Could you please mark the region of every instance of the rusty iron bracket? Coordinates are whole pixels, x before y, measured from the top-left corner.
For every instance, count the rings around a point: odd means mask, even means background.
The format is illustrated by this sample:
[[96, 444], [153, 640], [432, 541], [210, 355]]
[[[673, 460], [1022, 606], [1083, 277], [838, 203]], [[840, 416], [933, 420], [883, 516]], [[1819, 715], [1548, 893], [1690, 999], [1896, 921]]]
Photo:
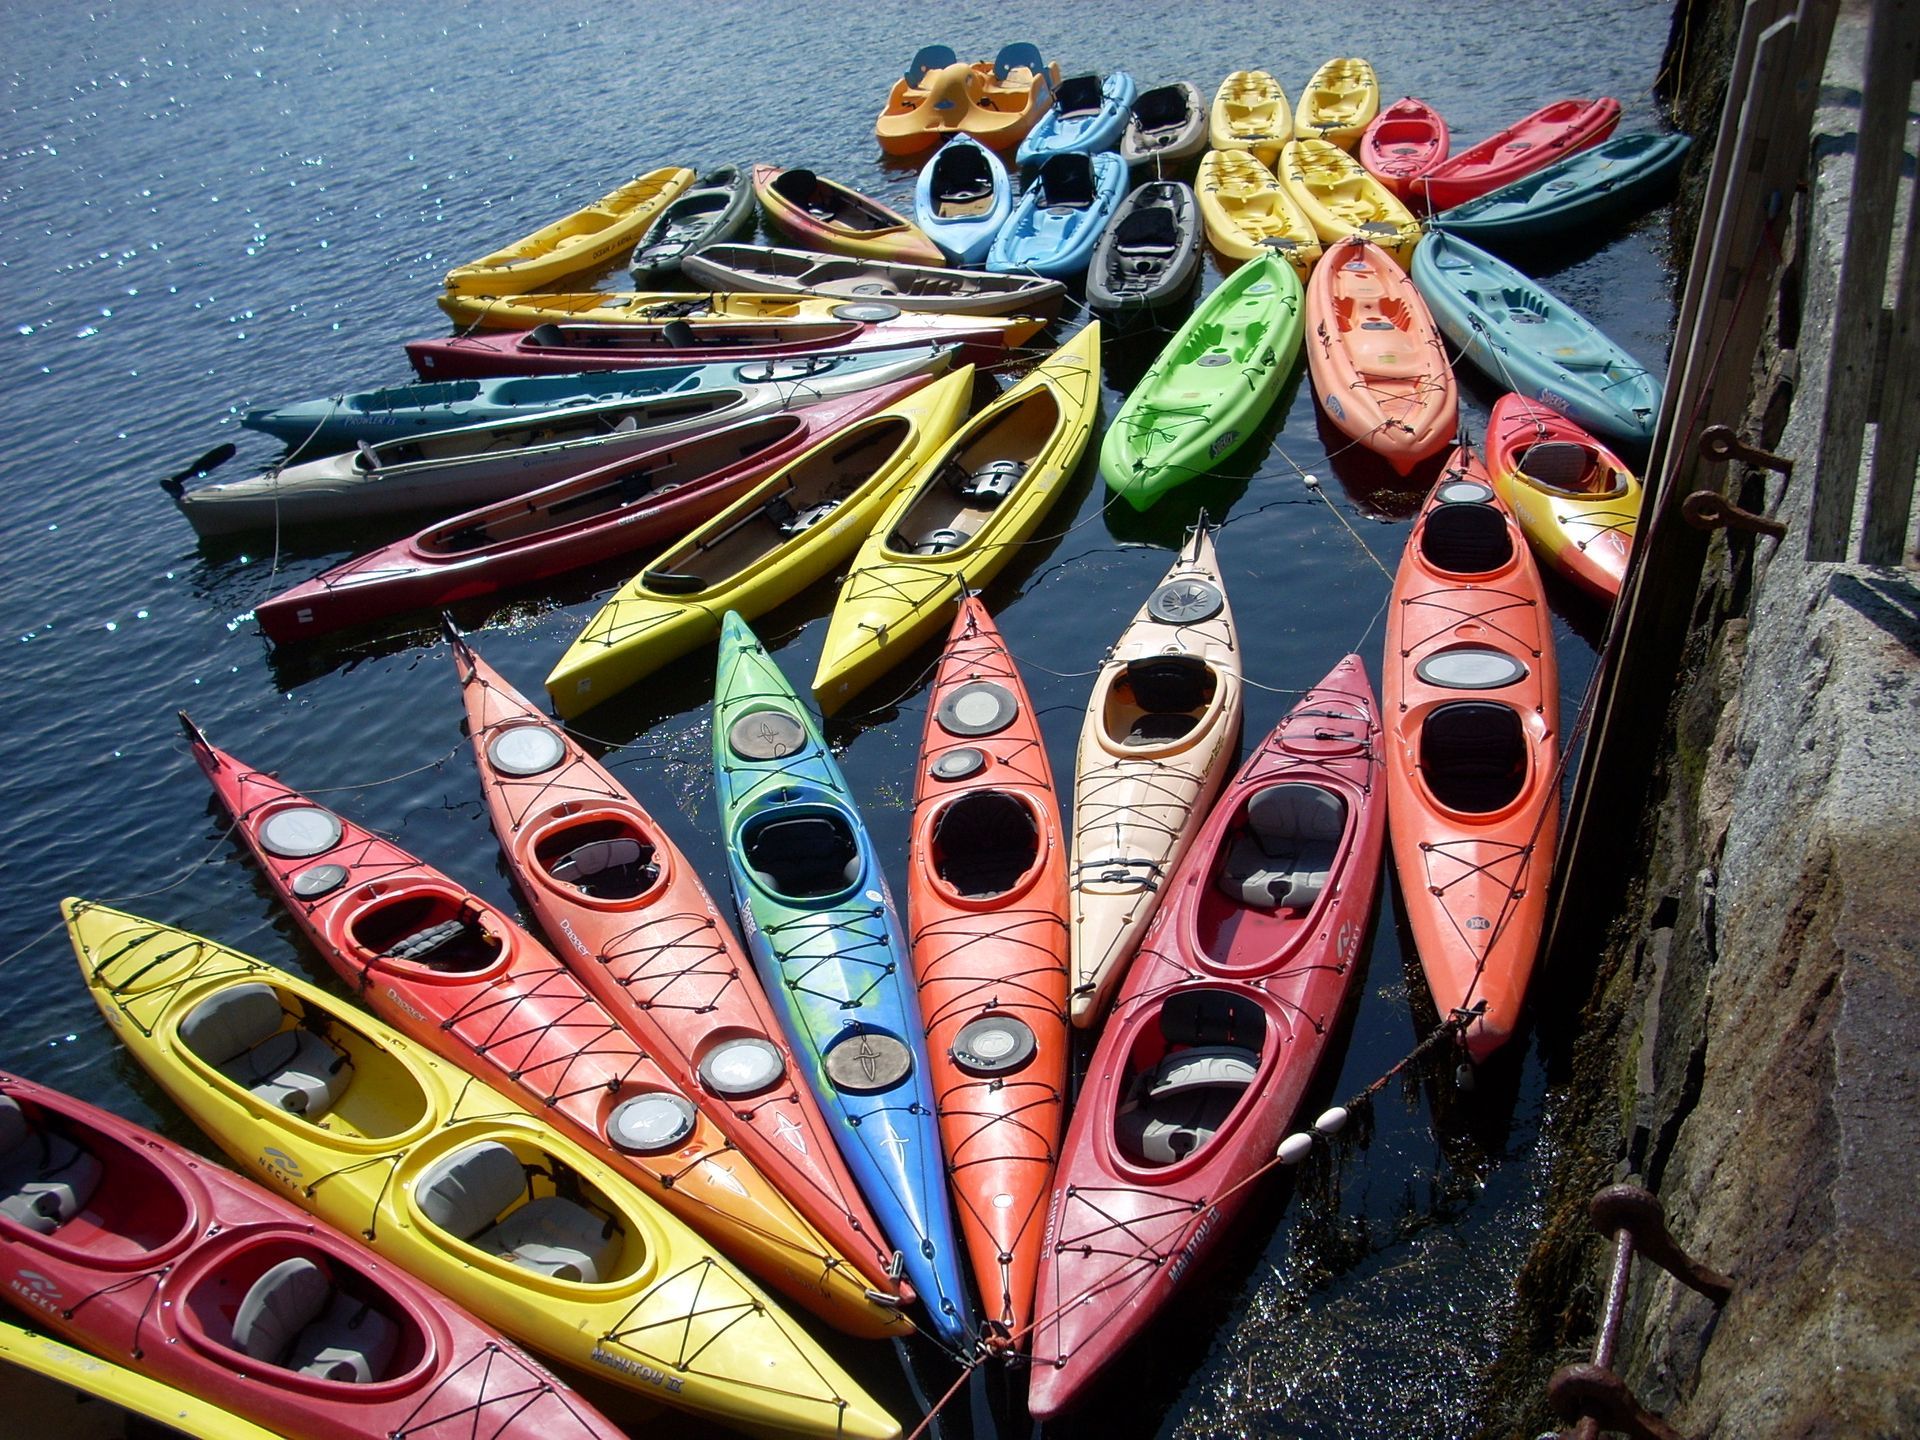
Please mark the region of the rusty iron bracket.
[[1704, 462], [1722, 463], [1735, 459], [1791, 477], [1795, 461], [1749, 445], [1728, 425], [1713, 425], [1703, 431], [1698, 442], [1698, 452]]
[[1579, 1420], [1582, 1428], [1573, 1433], [1598, 1435], [1602, 1431], [1615, 1431], [1636, 1440], [1685, 1440], [1681, 1435], [1660, 1417], [1642, 1408], [1623, 1381], [1607, 1368], [1591, 1364], [1575, 1364], [1561, 1367], [1553, 1376], [1548, 1387], [1549, 1402], [1563, 1419]]
[[1695, 529], [1708, 530], [1723, 527], [1768, 536], [1777, 540], [1785, 537], [1787, 529], [1785, 523], [1772, 517], [1749, 512], [1715, 491], [1699, 490], [1688, 495], [1681, 505], [1682, 517]]

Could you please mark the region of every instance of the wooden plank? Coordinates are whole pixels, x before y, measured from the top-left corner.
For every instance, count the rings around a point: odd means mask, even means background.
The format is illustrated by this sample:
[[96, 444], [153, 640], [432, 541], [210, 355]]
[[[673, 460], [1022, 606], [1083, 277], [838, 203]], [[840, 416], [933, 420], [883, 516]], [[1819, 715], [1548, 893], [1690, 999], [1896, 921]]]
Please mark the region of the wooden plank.
[[1904, 137], [1920, 29], [1920, 0], [1875, 0], [1868, 31], [1863, 102], [1860, 111], [1846, 239], [1836, 293], [1834, 334], [1846, 341], [1835, 346], [1814, 472], [1816, 478], [1805, 553], [1809, 561], [1843, 561], [1850, 547], [1865, 428], [1874, 405], [1873, 374], [1887, 274], [1893, 215], [1904, 152]]
[[1881, 317], [1886, 365], [1882, 372], [1873, 460], [1866, 494], [1861, 561], [1871, 565], [1900, 565], [1904, 560], [1911, 523], [1916, 471], [1920, 466], [1920, 407], [1911, 400], [1920, 370], [1920, 191], [1909, 194], [1903, 261], [1894, 306]]

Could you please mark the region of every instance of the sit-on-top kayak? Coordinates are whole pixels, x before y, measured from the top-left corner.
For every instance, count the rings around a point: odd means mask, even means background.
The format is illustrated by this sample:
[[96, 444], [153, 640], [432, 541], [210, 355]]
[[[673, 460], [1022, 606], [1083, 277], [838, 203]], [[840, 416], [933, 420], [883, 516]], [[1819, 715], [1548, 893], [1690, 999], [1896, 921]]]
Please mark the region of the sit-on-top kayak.
[[1423, 235], [1418, 221], [1388, 188], [1362, 168], [1350, 153], [1324, 139], [1291, 140], [1284, 149], [1275, 175], [1327, 246], [1358, 233], [1387, 252], [1404, 269], [1410, 264]]
[[1092, 321], [1051, 356], [964, 424], [914, 474], [861, 542], [832, 613], [811, 689], [824, 712], [832, 714], [902, 657], [939, 633], [963, 591], [979, 589], [1011, 561], [1064, 489], [1088, 442], [1100, 394], [1100, 325]]
[[934, 266], [946, 263], [940, 249], [908, 219], [874, 199], [805, 169], [759, 164], [753, 168], [753, 188], [770, 227], [801, 246], [859, 257]]
[[1151, 166], [1155, 175], [1164, 178], [1198, 157], [1207, 145], [1209, 114], [1206, 101], [1191, 82], [1178, 81], [1140, 91], [1132, 103], [1130, 119], [1120, 141], [1119, 154], [1130, 167]]
[[1502, 386], [1562, 413], [1590, 432], [1636, 445], [1648, 444], [1661, 406], [1662, 381], [1577, 312], [1514, 267], [1445, 230], [1435, 228], [1415, 254], [1411, 275], [1438, 325], [1463, 356]]
[[1495, 494], [1479, 461], [1465, 447], [1457, 451], [1414, 526], [1396, 574], [1387, 621], [1383, 683], [1391, 844], [1419, 959], [1441, 1019], [1484, 1005], [1462, 1037], [1469, 1058], [1483, 1061], [1512, 1036], [1537, 952], [1554, 858], [1558, 804], [1558, 690], [1551, 619], [1536, 566], [1518, 526]]
[[1411, 201], [1418, 178], [1446, 159], [1450, 149], [1450, 134], [1446, 123], [1433, 108], [1413, 97], [1404, 97], [1379, 112], [1361, 137], [1356, 153], [1362, 167], [1404, 203]]
[[1385, 459], [1401, 475], [1453, 443], [1458, 427], [1458, 390], [1439, 330], [1409, 278], [1383, 251], [1356, 235], [1331, 246], [1306, 286], [1307, 356], [1316, 394], [1337, 429]]
[[488, 814], [516, 881], [565, 963], [676, 1083], [859, 1271], [886, 1304], [898, 1288], [887, 1276], [893, 1253], [841, 1161], [829, 1130], [740, 946], [686, 856], [626, 788], [455, 635], [451, 643]]
[[1379, 110], [1378, 82], [1371, 63], [1361, 58], [1336, 58], [1323, 63], [1308, 80], [1294, 109], [1294, 138], [1299, 140], [1318, 139], [1328, 141], [1347, 151], [1352, 151]]
[[1198, 203], [1208, 239], [1221, 254], [1233, 260], [1250, 260], [1271, 249], [1287, 259], [1303, 285], [1324, 251], [1317, 232], [1289, 191], [1252, 152], [1240, 150], [1214, 150], [1202, 157], [1196, 181]]
[[589, 205], [473, 262], [454, 268], [444, 277], [447, 292], [471, 294], [511, 294], [551, 286], [565, 278], [624, 261], [664, 208], [694, 181], [695, 171], [684, 167], [664, 167], [638, 177]]
[[1139, 944], [1172, 873], [1189, 847], [1236, 756], [1243, 706], [1241, 655], [1204, 514], [1188, 543], [1108, 654], [1095, 679], [1076, 753], [1071, 849], [1071, 1013], [1074, 1025], [1089, 1029], [1097, 1023]]
[[1553, 102], [1494, 135], [1429, 167], [1417, 177], [1408, 194], [1424, 210], [1446, 210], [1512, 183], [1560, 159], [1603, 141], [1616, 128], [1622, 113], [1618, 100], [1604, 98], [1594, 101], [1567, 99]]
[[1016, 159], [1021, 165], [1040, 166], [1055, 155], [1067, 153], [1091, 154], [1117, 149], [1129, 122], [1138, 86], [1129, 72], [1116, 70], [1103, 77], [1087, 73], [1066, 78], [1054, 86], [1054, 105], [1043, 113], [1017, 148]]
[[985, 263], [989, 271], [1031, 274], [1058, 278], [1076, 275], [1087, 270], [1095, 244], [1124, 197], [1127, 179], [1126, 163], [1110, 150], [1091, 155], [1069, 150], [1049, 157], [993, 241]]
[[1293, 115], [1283, 88], [1273, 75], [1261, 70], [1233, 71], [1223, 81], [1210, 107], [1208, 141], [1211, 149], [1217, 152], [1243, 151], [1270, 167], [1276, 160], [1283, 145], [1293, 137]]
[[682, 319], [703, 324], [717, 319], [831, 320], [842, 299], [803, 295], [718, 291], [546, 292], [497, 296], [441, 295], [437, 303], [462, 332], [531, 330], [541, 324], [602, 323], [652, 323]]
[[[74, 948], [94, 999], [128, 1050], [188, 1115], [242, 1168], [332, 1225], [362, 1236], [375, 1253], [523, 1343], [651, 1398], [735, 1426], [787, 1435], [893, 1437], [900, 1429], [811, 1337], [697, 1235], [586, 1151], [491, 1087], [437, 1059], [380, 1021], [284, 971], [172, 927], [71, 898], [63, 903]], [[454, 1435], [471, 1435], [468, 1413]]]
[[904, 310], [951, 314], [1022, 315], [1030, 328], [1008, 330], [1009, 343], [1022, 343], [1044, 326], [1042, 316], [1056, 311], [1066, 286], [1045, 278], [863, 259], [804, 250], [741, 244], [714, 245], [688, 258], [684, 267], [689, 279], [734, 291], [808, 295], [834, 305], [850, 301], [880, 301]]
[[1013, 211], [1012, 185], [1002, 159], [970, 136], [957, 135], [942, 146], [916, 178], [914, 220], [955, 265], [970, 265], [984, 262], [993, 241]]
[[974, 1339], [954, 1238], [924, 1025], [911, 977], [908, 948], [873, 844], [818, 727], [740, 615], [725, 615], [717, 670], [713, 728], [717, 798], [733, 895], [756, 967], [849, 1165], [902, 1261], [935, 1335], [956, 1348]]
[[1127, 195], [1096, 244], [1089, 261], [1086, 282], [1087, 304], [1097, 312], [1122, 317], [1143, 317], [1189, 295], [1202, 270], [1199, 252], [1201, 228], [1196, 198], [1191, 187], [1179, 180], [1157, 179], [1144, 182]]
[[1514, 515], [1540, 557], [1592, 595], [1608, 603], [1617, 598], [1629, 562], [1642, 502], [1642, 487], [1625, 462], [1574, 422], [1534, 401], [1508, 393], [1494, 403], [1485, 440], [1488, 475], [1495, 490]]
[[1196, 1264], [1257, 1196], [1252, 1184], [1300, 1113], [1310, 1083], [1328, 1054], [1361, 965], [1379, 890], [1386, 818], [1379, 718], [1361, 659], [1350, 654], [1301, 698], [1229, 784], [1176, 873], [1088, 1066], [1059, 1163], [1038, 1290], [1029, 1406], [1041, 1420], [1068, 1408], [1149, 1324]]
[[1642, 213], [1670, 192], [1692, 140], [1684, 134], [1638, 133], [1614, 136], [1507, 185], [1432, 216], [1432, 225], [1484, 247], [1513, 248], [1540, 244]]
[[717, 637], [727, 609], [755, 616], [826, 576], [853, 552], [900, 488], [910, 483], [963, 419], [973, 383], [973, 368], [963, 367], [813, 446], [661, 555], [601, 605], [553, 668], [545, 683], [557, 714], [568, 719], [608, 699], [669, 661]]
[[1302, 330], [1302, 285], [1293, 267], [1277, 253], [1270, 252], [1241, 267], [1201, 301], [1130, 394], [1107, 429], [1100, 451], [1100, 469], [1108, 485], [1137, 510], [1146, 510], [1171, 489], [1216, 467], [1245, 443], [1272, 406], [1300, 350]]
[[951, 1188], [988, 1322], [1001, 1342], [1024, 1348], [1042, 1245], [1042, 1225], [1065, 1113], [1068, 1056], [1067, 989], [1067, 856], [1060, 808], [1037, 715], [998, 631], [977, 595], [963, 599], [929, 697], [916, 783], [908, 887], [908, 925]]
[[661, 211], [656, 221], [633, 252], [629, 266], [637, 284], [648, 285], [677, 273], [686, 256], [706, 246], [750, 232], [757, 214], [749, 177], [736, 165], [724, 165], [702, 175]]
[[[41, 1325], [94, 1352], [83, 1355], [10, 1326], [0, 1326], [0, 1355], [184, 1433], [212, 1440], [463, 1435], [614, 1440], [618, 1432], [561, 1381], [444, 1297], [284, 1199], [145, 1129], [52, 1089], [0, 1073], [0, 1291]], [[80, 1433], [69, 1413], [49, 1437]], [[10, 1380], [0, 1383], [14, 1407], [22, 1399]]]
[[282, 902], [328, 963], [383, 1019], [444, 1059], [504, 1091], [787, 1296], [856, 1334], [885, 1334], [897, 1324], [897, 1311], [868, 1298], [868, 1287], [841, 1255], [735, 1147], [670, 1074], [542, 944], [479, 897], [398, 847], [214, 747], [188, 725], [194, 755]]

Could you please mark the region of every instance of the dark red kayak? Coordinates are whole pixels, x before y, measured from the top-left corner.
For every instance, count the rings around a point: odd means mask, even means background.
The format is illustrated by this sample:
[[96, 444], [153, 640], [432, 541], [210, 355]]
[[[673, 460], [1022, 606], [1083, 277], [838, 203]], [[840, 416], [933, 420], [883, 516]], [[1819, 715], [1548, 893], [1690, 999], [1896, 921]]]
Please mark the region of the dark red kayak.
[[1174, 875], [1094, 1052], [1061, 1153], [1036, 1294], [1029, 1409], [1040, 1420], [1067, 1410], [1150, 1320], [1256, 1194], [1252, 1181], [1293, 1125], [1358, 974], [1382, 872], [1386, 812], [1380, 719], [1363, 663], [1350, 654], [1300, 700], [1230, 782]]
[[51, 1089], [0, 1072], [0, 1292], [42, 1326], [104, 1358], [193, 1394], [294, 1440], [405, 1436], [412, 1440], [619, 1440], [620, 1432], [555, 1376], [445, 1298], [281, 1198], [129, 1122]]

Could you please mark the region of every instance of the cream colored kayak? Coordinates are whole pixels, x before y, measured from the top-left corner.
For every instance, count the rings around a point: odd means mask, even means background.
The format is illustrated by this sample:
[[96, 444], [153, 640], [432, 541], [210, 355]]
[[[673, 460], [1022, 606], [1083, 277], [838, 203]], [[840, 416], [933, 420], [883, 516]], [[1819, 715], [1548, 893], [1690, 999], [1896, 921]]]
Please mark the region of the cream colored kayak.
[[1191, 540], [1106, 658], [1096, 678], [1077, 749], [1072, 817], [1070, 1006], [1075, 1026], [1094, 1027], [1140, 942], [1166, 885], [1236, 760], [1243, 705], [1241, 661], [1233, 622], [1204, 515]]
[[545, 681], [557, 716], [570, 719], [631, 685], [667, 662], [719, 637], [722, 617], [730, 609], [750, 620], [830, 573], [850, 556], [893, 498], [938, 451], [966, 415], [975, 369], [966, 365], [815, 446], [663, 554], [610, 598], [580, 632]]
[[1053, 504], [1087, 445], [1100, 397], [1100, 324], [1092, 320], [1061, 348], [959, 429], [901, 491], [863, 542], [835, 606], [812, 687], [823, 713], [833, 713], [915, 647], [947, 629], [962, 591], [980, 588], [1011, 560]]
[[[673, 320], [734, 319], [824, 320], [839, 318], [837, 311], [852, 302], [844, 297], [739, 292], [631, 291], [523, 294], [492, 296], [448, 292], [438, 297], [438, 305], [460, 328], [487, 331], [525, 331], [547, 323], [656, 323]], [[863, 304], [854, 318], [873, 319]]]
[[1423, 233], [1418, 220], [1383, 184], [1366, 172], [1352, 155], [1326, 140], [1307, 139], [1290, 142], [1283, 151], [1277, 176], [1314, 227], [1324, 245], [1330, 246], [1356, 233], [1381, 248], [1406, 271]]
[[1285, 255], [1304, 285], [1322, 253], [1322, 243], [1314, 227], [1288, 191], [1263, 161], [1242, 150], [1212, 150], [1201, 158], [1196, 179], [1198, 204], [1208, 239], [1221, 254], [1236, 260], [1250, 260], [1269, 248]]
[[[649, 1396], [729, 1425], [790, 1435], [894, 1437], [900, 1429], [802, 1328], [701, 1239], [622, 1178], [504, 1095], [418, 1048], [380, 1021], [292, 975], [192, 934], [92, 903], [63, 901], [71, 941], [92, 996], [122, 1042], [170, 1095], [243, 1169], [465, 1306], [476, 1316], [535, 1349]], [[720, 1183], [726, 1173], [707, 1164], [685, 1176], [687, 1185]]]
[[696, 173], [687, 167], [664, 167], [639, 176], [593, 203], [477, 260], [449, 271], [445, 278], [446, 290], [475, 294], [515, 294], [550, 285], [571, 276], [624, 261], [665, 207], [693, 182]]
[[1222, 83], [1212, 103], [1209, 114], [1208, 142], [1212, 150], [1249, 152], [1265, 164], [1272, 165], [1284, 144], [1293, 137], [1293, 116], [1282, 85], [1270, 73], [1258, 70], [1231, 72]]
[[1352, 151], [1379, 110], [1378, 80], [1369, 61], [1357, 58], [1335, 58], [1324, 63], [1307, 82], [1294, 113], [1294, 136], [1299, 139], [1318, 138], [1332, 143], [1347, 151]]

